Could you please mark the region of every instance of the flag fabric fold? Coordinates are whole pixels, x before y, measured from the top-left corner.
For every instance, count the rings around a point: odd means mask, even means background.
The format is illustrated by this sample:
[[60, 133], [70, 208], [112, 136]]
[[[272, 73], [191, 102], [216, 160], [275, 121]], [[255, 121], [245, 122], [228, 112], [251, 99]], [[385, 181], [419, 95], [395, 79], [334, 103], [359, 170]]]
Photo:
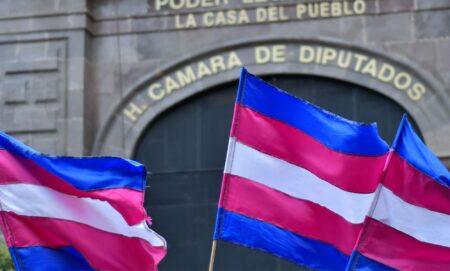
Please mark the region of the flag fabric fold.
[[389, 148], [379, 136], [375, 125], [353, 122], [337, 116], [307, 102], [297, 98], [266, 83], [243, 69], [241, 75], [231, 131], [219, 205], [214, 239], [226, 241], [265, 251], [317, 270], [341, 270], [345, 269], [359, 233], [373, 200], [377, 186], [380, 180]]
[[146, 222], [147, 215], [143, 206], [146, 170], [143, 165], [133, 161], [112, 157], [91, 157], [83, 158], [50, 156], [42, 154], [34, 150], [4, 133], [0, 133], [0, 213], [2, 229], [13, 260], [17, 270], [157, 270], [157, 264], [166, 254], [166, 243], [164, 239], [149, 228]]
[[351, 261], [348, 266], [348, 270], [450, 270], [450, 173], [433, 153], [426, 146], [414, 132], [405, 114], [402, 120], [394, 142], [386, 170], [373, 210], [367, 219]]

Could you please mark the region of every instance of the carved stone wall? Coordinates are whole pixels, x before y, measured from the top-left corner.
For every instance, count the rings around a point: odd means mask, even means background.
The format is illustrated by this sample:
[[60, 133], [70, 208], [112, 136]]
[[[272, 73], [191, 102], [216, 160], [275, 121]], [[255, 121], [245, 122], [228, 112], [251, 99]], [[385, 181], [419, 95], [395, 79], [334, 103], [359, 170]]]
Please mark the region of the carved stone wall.
[[67, 116], [65, 108], [67, 86], [66, 77], [66, 40], [30, 40], [26, 42], [18, 42], [4, 43], [0, 45], [0, 51], [9, 53], [3, 56], [1, 93], [2, 91], [1, 123], [2, 129], [9, 134], [16, 135], [21, 139], [45, 152], [55, 153], [59, 150], [64, 150], [63, 142], [57, 139], [65, 136], [65, 120]]
[[[183, 99], [214, 85], [238, 79], [238, 65], [222, 70], [221, 57], [228, 61], [230, 52], [235, 52], [242, 63], [258, 74], [283, 73], [287, 72], [325, 76], [362, 84], [389, 97], [399, 103], [413, 116], [420, 127], [427, 143], [442, 159], [450, 163], [450, 86], [450, 2], [446, 0], [403, 0], [395, 1], [373, 0], [308, 0], [260, 1], [244, 0], [232, 1], [90, 0], [0, 0], [0, 89], [1, 93], [0, 128], [44, 152], [75, 155], [104, 154], [131, 156], [137, 139], [147, 124], [157, 115]], [[346, 50], [376, 58], [378, 72], [382, 61], [395, 65], [410, 76], [414, 82], [424, 84], [426, 90], [418, 101], [408, 98], [408, 89], [399, 91], [395, 84], [380, 82], [370, 69], [365, 74], [352, 68], [343, 69], [332, 63], [315, 60], [311, 63], [301, 63], [296, 57], [298, 46], [307, 44], [318, 47]], [[208, 66], [211, 75], [199, 76], [184, 85], [179, 84], [163, 98], [143, 104], [152, 85], [165, 83], [167, 76], [177, 77], [177, 71], [189, 72], [188, 67], [197, 69], [201, 62]], [[282, 62], [274, 56], [265, 64], [255, 58], [255, 46], [287, 46]], [[160, 88], [153, 88], [153, 94], [160, 94]], [[216, 72], [209, 62], [215, 60]], [[130, 111], [137, 119], [130, 118]]]

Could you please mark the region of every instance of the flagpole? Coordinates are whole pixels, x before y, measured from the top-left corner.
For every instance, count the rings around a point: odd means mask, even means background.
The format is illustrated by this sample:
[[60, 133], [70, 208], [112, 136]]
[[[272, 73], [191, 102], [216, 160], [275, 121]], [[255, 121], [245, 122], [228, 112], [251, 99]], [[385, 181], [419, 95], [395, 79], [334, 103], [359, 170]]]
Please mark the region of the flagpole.
[[217, 245], [217, 240], [213, 240], [212, 244], [210, 260], [209, 267], [208, 271], [213, 271], [214, 262], [215, 258], [215, 254]]
[[345, 271], [353, 271], [355, 266], [357, 263], [359, 257], [356, 253], [359, 249], [361, 242], [365, 237], [367, 225], [367, 217], [372, 217], [379, 199], [383, 183], [387, 173], [387, 169], [390, 163], [391, 157], [392, 159], [393, 148], [391, 148], [387, 156], [383, 169], [379, 183], [375, 192], [374, 198], [372, 202], [365, 220], [364, 221], [363, 226], [358, 237], [353, 251], [346, 268]]

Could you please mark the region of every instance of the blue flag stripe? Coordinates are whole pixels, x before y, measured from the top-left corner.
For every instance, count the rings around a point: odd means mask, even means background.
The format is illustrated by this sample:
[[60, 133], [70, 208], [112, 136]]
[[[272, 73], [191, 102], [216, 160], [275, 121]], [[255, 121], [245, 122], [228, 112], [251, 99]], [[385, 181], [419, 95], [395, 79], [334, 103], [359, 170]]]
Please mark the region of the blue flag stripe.
[[146, 168], [138, 162], [114, 157], [89, 157], [83, 158], [45, 155], [38, 152], [4, 133], [0, 132], [0, 148], [4, 149], [18, 156], [28, 159], [72, 185], [78, 189], [88, 191], [93, 190], [115, 188], [128, 188], [142, 191], [145, 187]]
[[369, 258], [365, 256], [360, 253], [356, 251], [352, 253], [351, 259], [349, 263], [352, 265], [347, 267], [347, 271], [371, 271], [375, 270], [380, 271], [395, 271], [397, 270], [393, 268], [385, 265]]
[[22, 247], [24, 248], [11, 247], [10, 250], [16, 269], [20, 271], [26, 271], [30, 270], [37, 271], [60, 270], [76, 270], [80, 271], [89, 270], [94, 270], [79, 252], [74, 248], [69, 246], [67, 247], [53, 248], [38, 246], [34, 246], [32, 247]]
[[399, 155], [413, 166], [438, 182], [450, 188], [450, 173], [441, 162], [433, 153], [422, 141], [414, 131], [405, 114], [401, 122], [400, 126], [393, 144], [393, 148]]
[[301, 99], [295, 97], [266, 83], [243, 69], [241, 75], [241, 80], [237, 97], [237, 102], [258, 112], [288, 124], [302, 131], [316, 139], [333, 150], [350, 154], [375, 156], [387, 153], [389, 149], [388, 145], [378, 136], [376, 124], [368, 124], [351, 121], [326, 111]]
[[271, 253], [299, 264], [317, 270], [344, 270], [350, 257], [343, 254], [332, 246], [319, 241], [304, 237], [286, 230], [277, 227], [268, 223], [254, 219], [219, 208], [219, 213], [222, 217], [218, 231], [215, 234], [215, 238]]

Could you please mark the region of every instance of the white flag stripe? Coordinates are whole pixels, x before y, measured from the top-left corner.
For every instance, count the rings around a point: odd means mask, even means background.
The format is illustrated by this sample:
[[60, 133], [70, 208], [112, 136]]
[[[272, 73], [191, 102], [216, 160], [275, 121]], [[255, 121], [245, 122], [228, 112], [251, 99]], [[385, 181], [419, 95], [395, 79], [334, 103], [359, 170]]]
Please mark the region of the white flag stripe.
[[98, 229], [104, 231], [130, 237], [135, 237], [143, 239], [147, 241], [154, 246], [165, 246], [165, 240], [154, 232], [147, 229], [143, 223], [132, 226], [129, 226], [120, 213], [116, 210], [108, 203], [104, 201], [88, 198], [81, 198], [61, 193], [44, 186], [29, 184], [6, 184], [0, 186], [0, 201], [2, 211], [12, 212], [19, 215], [34, 217], [39, 217], [61, 219], [81, 223]]
[[343, 190], [321, 179], [312, 173], [305, 169], [282, 160], [271, 156], [254, 149], [230, 138], [230, 142], [229, 146], [234, 146], [234, 152], [229, 152], [233, 156], [231, 160], [227, 159], [226, 173], [242, 177], [262, 184], [267, 186], [296, 198], [310, 201], [320, 205], [330, 210], [339, 215], [351, 223], [356, 224], [362, 223], [367, 215], [375, 193], [365, 194], [354, 193]]
[[432, 244], [450, 247], [450, 234], [449, 230], [450, 226], [450, 216], [442, 213], [432, 211], [406, 202], [396, 195], [390, 190], [383, 186], [381, 189], [379, 198], [372, 217], [377, 220], [408, 235], [409, 235], [420, 241]]

